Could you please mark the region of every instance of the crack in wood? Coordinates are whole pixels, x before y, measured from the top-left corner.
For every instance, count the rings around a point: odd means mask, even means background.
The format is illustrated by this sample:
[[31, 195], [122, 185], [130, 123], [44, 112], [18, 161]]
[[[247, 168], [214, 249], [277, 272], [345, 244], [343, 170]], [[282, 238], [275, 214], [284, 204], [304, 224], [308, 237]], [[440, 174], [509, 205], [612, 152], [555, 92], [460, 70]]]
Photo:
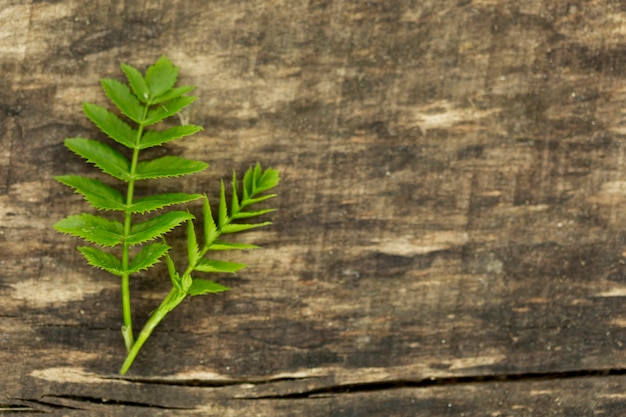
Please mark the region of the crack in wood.
[[110, 399], [98, 397], [74, 395], [45, 395], [38, 400], [42, 404], [59, 408], [76, 409], [82, 409], [65, 404], [57, 404], [53, 402], [48, 402], [47, 400], [52, 401], [56, 400], [77, 402], [78, 403], [84, 403], [92, 405], [104, 405], [123, 406], [172, 410], [189, 410], [194, 408], [192, 407], [174, 407], [148, 403], [133, 401], [129, 401], [117, 399]]
[[23, 404], [0, 404], [0, 413], [19, 413], [23, 412], [34, 413], [38, 413], [45, 412]]
[[226, 380], [193, 378], [185, 379], [152, 378], [126, 377], [104, 378], [105, 379], [115, 379], [138, 383], [158, 385], [192, 387], [200, 387], [215, 388], [233, 386], [246, 384], [251, 385], [265, 385], [288, 381], [301, 381], [319, 378], [314, 376], [304, 376], [302, 377], [282, 377], [263, 379], [259, 378], [241, 379], [230, 379]]
[[490, 375], [455, 377], [427, 378], [413, 381], [409, 380], [374, 381], [373, 382], [345, 384], [317, 388], [296, 393], [242, 397], [241, 399], [251, 400], [266, 399], [293, 399], [314, 398], [326, 396], [358, 393], [391, 390], [405, 388], [426, 388], [435, 386], [479, 384], [497, 382], [505, 383], [522, 381], [527, 382], [557, 380], [580, 378], [600, 377], [626, 375], [626, 369], [618, 369], [565, 371], [561, 372], [543, 373], [499, 374]]

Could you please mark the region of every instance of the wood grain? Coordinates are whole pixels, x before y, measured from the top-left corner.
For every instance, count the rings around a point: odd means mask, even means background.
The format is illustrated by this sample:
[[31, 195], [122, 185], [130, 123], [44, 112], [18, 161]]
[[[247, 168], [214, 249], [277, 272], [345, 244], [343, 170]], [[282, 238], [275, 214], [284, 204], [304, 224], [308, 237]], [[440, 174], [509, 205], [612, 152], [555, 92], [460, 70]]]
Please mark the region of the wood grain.
[[[7, 415], [44, 411], [54, 415], [328, 415], [337, 416], [620, 415], [624, 407], [626, 256], [625, 176], [624, 53], [626, 8], [618, 1], [557, 2], [460, 1], [170, 1], [4, 1], [0, 11], [0, 62], [2, 69], [0, 111], [0, 410]], [[163, 151], [208, 161], [212, 166], [204, 174], [140, 187], [139, 193], [178, 189], [217, 196], [220, 179], [257, 161], [280, 170], [283, 178], [271, 228], [240, 236], [264, 249], [230, 256], [251, 266], [235, 276], [218, 277], [234, 291], [185, 302], [159, 327], [125, 379], [115, 375], [124, 355], [118, 282], [106, 273], [90, 269], [75, 249], [77, 241], [54, 232], [52, 224], [64, 216], [88, 209], [87, 204], [51, 178], [64, 173], [99, 174], [63, 148], [64, 137], [103, 138], [80, 112], [83, 100], [107, 105], [97, 81], [103, 77], [121, 78], [120, 61], [143, 68], [165, 53], [180, 67], [182, 83], [196, 84], [199, 98], [187, 116], [206, 130]], [[132, 289], [135, 321], [141, 323], [169, 289], [162, 267], [134, 278]]]

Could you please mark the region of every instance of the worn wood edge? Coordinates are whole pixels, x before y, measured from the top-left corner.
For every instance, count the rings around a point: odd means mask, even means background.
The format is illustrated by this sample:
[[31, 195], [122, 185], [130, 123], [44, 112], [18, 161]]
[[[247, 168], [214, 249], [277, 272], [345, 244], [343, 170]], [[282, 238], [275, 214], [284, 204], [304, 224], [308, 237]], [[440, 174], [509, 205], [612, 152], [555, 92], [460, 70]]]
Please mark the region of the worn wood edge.
[[[156, 416], [176, 414], [182, 416], [206, 415], [239, 416], [243, 413], [256, 416], [303, 415], [310, 417], [334, 415], [357, 416], [415, 416], [426, 412], [430, 416], [461, 416], [465, 417], [491, 415], [524, 416], [568, 416], [575, 415], [620, 416], [621, 411], [626, 408], [626, 375], [611, 376], [585, 376], [554, 379], [547, 377], [505, 381], [492, 381], [450, 382], [445, 384], [421, 387], [407, 387], [400, 384], [338, 390], [306, 396], [276, 396], [264, 398], [232, 398], [233, 386], [212, 387], [184, 386], [162, 383], [149, 385], [145, 382], [113, 381], [98, 384], [82, 383], [55, 384], [47, 386], [46, 391], [36, 395], [13, 398], [0, 404], [0, 416], [23, 416], [32, 413], [44, 413], [51, 416], [77, 416], [87, 411], [91, 415], [114, 416]], [[246, 390], [250, 384], [244, 383], [235, 390]]]

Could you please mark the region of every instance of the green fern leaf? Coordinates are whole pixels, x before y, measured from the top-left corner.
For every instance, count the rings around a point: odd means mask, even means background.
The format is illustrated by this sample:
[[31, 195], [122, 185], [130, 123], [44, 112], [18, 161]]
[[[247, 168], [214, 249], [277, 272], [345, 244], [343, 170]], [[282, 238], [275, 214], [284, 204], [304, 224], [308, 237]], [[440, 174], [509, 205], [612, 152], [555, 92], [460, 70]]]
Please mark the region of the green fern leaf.
[[166, 156], [152, 160], [140, 162], [137, 166], [135, 177], [135, 179], [151, 179], [169, 177], [177, 177], [202, 171], [208, 167], [206, 163], [174, 156]]
[[276, 194], [267, 194], [262, 196], [254, 198], [249, 198], [243, 201], [241, 205], [242, 208], [244, 208], [251, 205], [256, 204], [269, 199], [276, 197]]
[[124, 146], [132, 149], [136, 147], [137, 131], [117, 116], [100, 106], [89, 103], [83, 103], [83, 110], [85, 114], [97, 127], [111, 138]]
[[110, 79], [103, 79], [101, 83], [106, 95], [118, 108], [123, 114], [132, 120], [137, 123], [141, 123], [144, 114], [143, 111], [143, 107], [137, 98], [132, 93], [128, 86], [116, 80]]
[[230, 223], [226, 225], [220, 229], [221, 233], [225, 234], [236, 233], [252, 229], [261, 227], [266, 226], [271, 224], [271, 222], [262, 222], [264, 223], [248, 224], [242, 224]]
[[114, 255], [93, 247], [82, 246], [77, 248], [87, 260], [90, 265], [105, 270], [113, 275], [120, 276], [124, 273], [120, 260]]
[[190, 220], [195, 217], [188, 212], [184, 211], [173, 211], [158, 216], [146, 221], [139, 223], [133, 225], [129, 236], [126, 242], [131, 245], [135, 245], [149, 241], [159, 237], [171, 230], [185, 221]]
[[163, 55], [155, 64], [148, 67], [145, 76], [145, 81], [150, 92], [150, 97], [155, 98], [160, 96], [165, 93], [173, 87], [177, 80], [178, 74], [178, 68], [174, 66], [168, 58]]
[[166, 193], [164, 194], [158, 194], [137, 199], [133, 203], [127, 210], [131, 213], [140, 213], [142, 214], [172, 205], [190, 202], [205, 197], [200, 194], [172, 193]]
[[228, 224], [230, 220], [227, 213], [227, 207], [226, 203], [225, 190], [223, 181], [222, 180], [220, 191], [220, 199], [218, 213], [218, 227], [221, 232], [224, 227]]
[[249, 211], [241, 211], [232, 215], [231, 217], [233, 220], [236, 219], [242, 219], [254, 217], [276, 211], [276, 209], [261, 209], [263, 210]]
[[122, 242], [123, 238], [123, 225], [119, 222], [110, 220], [94, 215], [84, 213], [82, 214], [70, 216], [55, 223], [54, 228], [60, 232], [79, 237], [89, 242], [105, 246], [114, 246]]
[[145, 80], [140, 72], [135, 68], [129, 65], [121, 64], [121, 69], [125, 74], [134, 93], [137, 98], [144, 103], [148, 103], [150, 98], [150, 92]]
[[130, 265], [130, 269], [127, 273], [135, 273], [149, 268], [156, 264], [163, 255], [167, 253], [170, 248], [167, 244], [157, 242], [146, 244], [141, 250], [141, 251], [134, 256]]
[[173, 88], [158, 97], [152, 99], [150, 104], [159, 104], [179, 97], [191, 91], [196, 87], [192, 86], [180, 86], [182, 87]]
[[238, 243], [219, 241], [221, 240], [215, 240], [208, 249], [213, 250], [241, 250], [256, 249], [260, 247], [255, 245], [250, 244]]
[[217, 238], [219, 234], [217, 227], [215, 223], [212, 215], [208, 198], [205, 196], [203, 201], [204, 237], [204, 243], [205, 247], [210, 247]]
[[173, 287], [179, 291], [183, 292], [180, 276], [176, 270], [174, 263], [167, 251], [165, 254], [166, 263], [168, 271]]
[[231, 289], [227, 287], [206, 279], [193, 279], [192, 283], [187, 292], [189, 295], [194, 296], [201, 295], [209, 293], [218, 293], [230, 290]]
[[55, 177], [56, 180], [75, 189], [75, 191], [83, 195], [84, 198], [96, 208], [106, 210], [113, 210], [124, 211], [126, 207], [122, 194], [117, 190], [105, 184], [98, 180], [74, 175], [68, 175], [64, 176], [59, 176]]
[[[266, 169], [262, 174], [255, 184], [255, 194], [261, 193], [270, 189], [278, 185], [280, 179], [278, 170], [273, 169]], [[260, 171], [261, 165], [257, 163]]]
[[194, 125], [186, 125], [182, 126], [178, 126], [168, 129], [160, 131], [151, 130], [146, 132], [142, 138], [138, 149], [144, 149], [160, 145], [164, 143], [190, 135], [194, 134], [202, 130], [202, 127]]
[[234, 171], [233, 173], [232, 186], [231, 207], [231, 217], [235, 214], [239, 212], [241, 209], [238, 196], [237, 181], [236, 173]]
[[195, 265], [198, 260], [200, 256], [200, 252], [197, 241], [194, 225], [192, 221], [187, 221], [187, 241], [188, 263], [190, 265]]
[[75, 153], [84, 158], [90, 163], [94, 164], [104, 172], [114, 177], [127, 182], [130, 178], [130, 163], [123, 155], [108, 145], [94, 140], [79, 138], [69, 138], [65, 140], [65, 145]]
[[[245, 205], [243, 201], [251, 200], [254, 196], [278, 185], [279, 181], [279, 174], [277, 170], [271, 169], [267, 169], [264, 173], [259, 162], [252, 168], [248, 169], [244, 177], [243, 196], [242, 206], [253, 204], [247, 201]], [[265, 199], [270, 198], [266, 196]]]
[[147, 117], [144, 122], [146, 126], [155, 124], [177, 113], [195, 101], [198, 98], [194, 96], [181, 96], [162, 103], [149, 111]]
[[246, 264], [223, 261], [206, 259], [204, 258], [199, 260], [194, 269], [199, 272], [231, 273], [234, 273], [247, 266]]

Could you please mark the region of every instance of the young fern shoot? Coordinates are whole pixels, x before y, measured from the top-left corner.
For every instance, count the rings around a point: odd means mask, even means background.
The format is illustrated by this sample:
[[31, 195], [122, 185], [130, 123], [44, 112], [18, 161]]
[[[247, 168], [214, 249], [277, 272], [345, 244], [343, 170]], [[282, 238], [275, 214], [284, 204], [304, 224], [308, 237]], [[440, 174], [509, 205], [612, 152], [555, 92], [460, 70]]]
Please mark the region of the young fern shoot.
[[[179, 70], [164, 55], [142, 75], [136, 68], [125, 64], [121, 66], [130, 86], [112, 79], [103, 79], [101, 83], [105, 93], [125, 119], [98, 105], [86, 103], [82, 107], [87, 118], [109, 137], [119, 144], [129, 149], [130, 159], [110, 145], [99, 141], [82, 138], [67, 138], [64, 143], [69, 149], [115, 179], [126, 184], [125, 194], [97, 179], [76, 175], [67, 175], [54, 177], [60, 182], [71, 187], [97, 209], [120, 212], [118, 221], [88, 213], [69, 216], [53, 225], [58, 231], [78, 237], [96, 245], [77, 247], [90, 265], [120, 277], [123, 318], [122, 335], [128, 353], [119, 373], [126, 373], [149, 336], [162, 319], [188, 296], [222, 292], [229, 289], [213, 281], [196, 277], [199, 272], [234, 273], [247, 265], [210, 259], [207, 255], [213, 250], [253, 249], [254, 245], [235, 243], [222, 240], [222, 236], [267, 225], [271, 222], [250, 223], [238, 221], [260, 216], [274, 210], [269, 208], [253, 210], [249, 207], [276, 196], [265, 193], [279, 184], [279, 173], [273, 169], [263, 170], [258, 162], [244, 174], [240, 193], [236, 174], [233, 175], [231, 204], [228, 209], [224, 184], [222, 181], [217, 217], [215, 222], [207, 195], [191, 193], [166, 193], [135, 197], [135, 185], [138, 181], [188, 175], [202, 171], [209, 167], [206, 163], [175, 156], [165, 156], [147, 160], [140, 158], [140, 151], [197, 133], [202, 127], [190, 124], [158, 130], [151, 127], [171, 116], [177, 115], [197, 98], [186, 94], [195, 88], [191, 86], [175, 87]], [[172, 288], [158, 308], [153, 312], [135, 341], [132, 320], [129, 284], [131, 275], [153, 266], [165, 259]], [[187, 267], [178, 269], [169, 253], [170, 248], [163, 235], [176, 227], [187, 223]], [[172, 210], [144, 219], [144, 214], [161, 211], [166, 207], [190, 202], [202, 199], [203, 235], [200, 245], [196, 235], [195, 217], [186, 210]]]

